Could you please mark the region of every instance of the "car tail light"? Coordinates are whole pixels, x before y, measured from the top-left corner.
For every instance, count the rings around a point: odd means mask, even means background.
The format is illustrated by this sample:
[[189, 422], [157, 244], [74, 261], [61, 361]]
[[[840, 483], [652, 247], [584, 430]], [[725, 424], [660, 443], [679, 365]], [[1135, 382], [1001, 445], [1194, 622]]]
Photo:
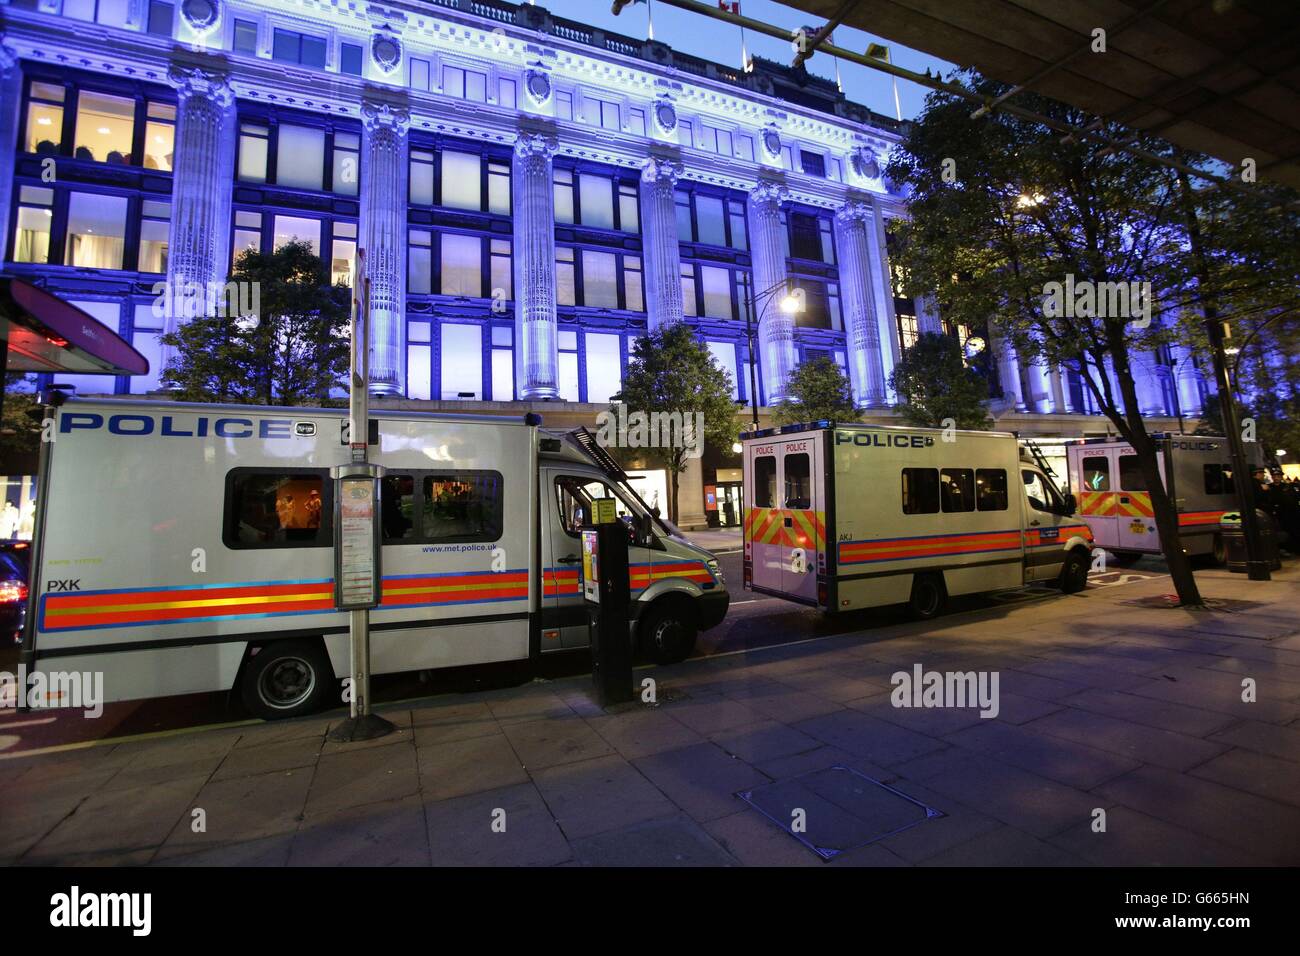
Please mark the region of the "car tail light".
[[0, 604], [12, 604], [21, 602], [26, 600], [28, 596], [28, 587], [25, 583], [17, 581], [0, 582]]

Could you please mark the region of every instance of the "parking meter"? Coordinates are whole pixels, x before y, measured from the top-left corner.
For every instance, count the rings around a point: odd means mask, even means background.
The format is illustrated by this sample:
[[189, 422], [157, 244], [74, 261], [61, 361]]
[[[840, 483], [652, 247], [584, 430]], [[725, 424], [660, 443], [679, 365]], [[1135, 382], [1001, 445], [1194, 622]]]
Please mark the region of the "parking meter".
[[629, 625], [630, 593], [628, 558], [628, 528], [616, 515], [613, 498], [593, 501], [593, 526], [582, 529], [582, 591], [588, 614], [593, 680], [599, 701], [602, 705], [633, 700], [632, 645]]

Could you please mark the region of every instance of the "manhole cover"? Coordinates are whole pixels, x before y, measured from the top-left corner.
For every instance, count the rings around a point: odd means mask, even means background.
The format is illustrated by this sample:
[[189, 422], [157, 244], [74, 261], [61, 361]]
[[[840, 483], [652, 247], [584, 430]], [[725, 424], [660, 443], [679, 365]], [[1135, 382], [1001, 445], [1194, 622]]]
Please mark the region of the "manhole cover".
[[846, 851], [869, 844], [945, 814], [851, 768], [834, 766], [782, 781], [736, 794], [779, 827], [826, 861]]

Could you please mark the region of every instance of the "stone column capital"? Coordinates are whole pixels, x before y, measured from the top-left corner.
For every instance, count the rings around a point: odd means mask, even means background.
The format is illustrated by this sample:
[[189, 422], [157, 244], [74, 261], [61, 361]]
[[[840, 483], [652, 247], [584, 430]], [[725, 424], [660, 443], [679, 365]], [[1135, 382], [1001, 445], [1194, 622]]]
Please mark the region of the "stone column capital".
[[850, 199], [835, 211], [835, 221], [846, 226], [860, 222], [865, 223], [873, 219], [873, 212], [869, 202], [857, 199]]
[[526, 159], [539, 157], [549, 160], [558, 149], [558, 138], [548, 134], [530, 132], [526, 133], [521, 132], [517, 137], [514, 147], [515, 154], [522, 159]]
[[0, 75], [6, 75], [19, 64], [19, 56], [15, 50], [0, 40]]
[[662, 157], [650, 156], [645, 159], [641, 166], [641, 181], [649, 185], [657, 185], [672, 189], [683, 173], [684, 169], [682, 162]]
[[390, 129], [401, 135], [405, 134], [409, 127], [411, 118], [409, 109], [400, 105], [370, 100], [364, 100], [360, 109], [364, 128], [368, 132], [373, 133], [381, 129]]
[[225, 108], [231, 105], [235, 99], [229, 83], [229, 76], [223, 72], [195, 67], [173, 65], [168, 71], [168, 82], [177, 90], [178, 98], [182, 104], [192, 99], [208, 100], [220, 108]]
[[754, 188], [750, 190], [749, 195], [751, 201], [756, 207], [777, 206], [789, 200], [789, 190], [784, 184], [771, 180], [760, 180]]

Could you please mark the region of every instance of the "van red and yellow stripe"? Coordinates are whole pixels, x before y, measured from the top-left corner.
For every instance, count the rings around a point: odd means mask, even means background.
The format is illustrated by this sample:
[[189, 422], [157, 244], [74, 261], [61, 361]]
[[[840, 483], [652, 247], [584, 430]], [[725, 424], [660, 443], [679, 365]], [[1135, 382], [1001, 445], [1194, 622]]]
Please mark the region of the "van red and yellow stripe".
[[1143, 492], [1123, 492], [1118, 495], [1115, 513], [1122, 517], [1153, 517], [1154, 515], [1149, 493]]
[[1217, 527], [1226, 511], [1220, 510], [1208, 511], [1186, 512], [1178, 514], [1179, 528], [1213, 526]]
[[1084, 516], [1103, 517], [1113, 517], [1116, 513], [1116, 493], [1111, 491], [1081, 491], [1077, 497], [1079, 514]]
[[689, 560], [687, 561], [661, 562], [645, 564], [632, 564], [629, 569], [631, 590], [636, 591], [644, 590], [657, 581], [672, 578], [684, 578], [702, 586], [712, 586], [714, 579], [702, 560]]
[[581, 592], [580, 570], [576, 567], [564, 568], [555, 567], [545, 569], [543, 575], [543, 597], [561, 597], [578, 596]]
[[[332, 578], [297, 581], [254, 582], [216, 585], [198, 585], [145, 589], [127, 589], [45, 594], [41, 597], [38, 621], [42, 632], [221, 621], [335, 612]], [[530, 580], [526, 568], [497, 572], [464, 572], [386, 577], [382, 583], [382, 609], [527, 600]]]
[[1033, 548], [1059, 547], [1063, 541], [1077, 535], [1082, 537], [1089, 542], [1093, 541], [1093, 534], [1090, 528], [1085, 524], [1062, 525], [1056, 528], [1044, 528], [1026, 529], [1025, 534], [1026, 547]]
[[1020, 529], [980, 532], [841, 542], [838, 548], [839, 564], [844, 565], [943, 557], [1022, 550], [1022, 538]]
[[[745, 539], [751, 543], [796, 547], [821, 551], [825, 549], [825, 512], [802, 509], [752, 508], [747, 510], [744, 519]], [[791, 520], [790, 528], [785, 525], [787, 517]]]

